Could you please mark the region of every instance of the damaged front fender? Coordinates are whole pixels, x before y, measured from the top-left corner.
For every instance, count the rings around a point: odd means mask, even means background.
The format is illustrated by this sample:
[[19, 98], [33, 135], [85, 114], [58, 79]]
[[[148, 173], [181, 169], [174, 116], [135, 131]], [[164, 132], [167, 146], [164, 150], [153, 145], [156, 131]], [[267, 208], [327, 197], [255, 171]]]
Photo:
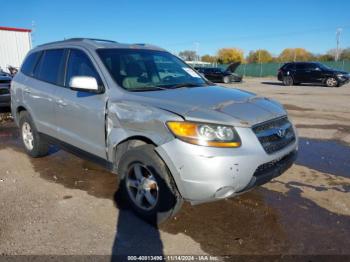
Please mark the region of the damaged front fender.
[[164, 110], [152, 106], [131, 101], [118, 101], [114, 102], [109, 102], [107, 106], [106, 125], [106, 134], [107, 156], [110, 162], [115, 162], [115, 151], [117, 147], [121, 142], [138, 137], [152, 141], [153, 144], [158, 145], [171, 141], [174, 137], [169, 131], [166, 125], [166, 121], [180, 121], [184, 119], [174, 113]]

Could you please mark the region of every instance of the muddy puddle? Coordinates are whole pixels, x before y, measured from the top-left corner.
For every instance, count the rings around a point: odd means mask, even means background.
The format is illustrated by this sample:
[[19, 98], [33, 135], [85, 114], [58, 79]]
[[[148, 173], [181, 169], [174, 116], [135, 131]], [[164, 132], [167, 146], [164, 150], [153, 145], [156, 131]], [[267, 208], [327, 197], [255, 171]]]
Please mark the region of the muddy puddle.
[[301, 138], [299, 141], [299, 147], [298, 158], [296, 164], [308, 167], [315, 170], [326, 173], [332, 174], [337, 176], [350, 177], [350, 147], [339, 143], [339, 142], [327, 140], [319, 140], [315, 139]]
[[[308, 199], [302, 197], [302, 191], [297, 188], [289, 190], [287, 194], [283, 194], [260, 187], [236, 198], [191, 207], [187, 202], [181, 211], [173, 218], [160, 226], [160, 231], [176, 234], [182, 233], [190, 237], [199, 244], [205, 252], [216, 255], [245, 254], [348, 254], [350, 249], [350, 217], [329, 212]], [[101, 198], [113, 199], [117, 186], [117, 180], [116, 176], [93, 164], [53, 147], [50, 155], [43, 158], [30, 160], [35, 170], [44, 179], [54, 183], [58, 183], [69, 188], [83, 190], [89, 194]], [[301, 139], [297, 164], [339, 176], [349, 177], [349, 164], [350, 148], [331, 141]], [[0, 127], [0, 151], [9, 148], [25, 154], [19, 139], [17, 129], [10, 123]], [[70, 196], [64, 196], [69, 200]]]

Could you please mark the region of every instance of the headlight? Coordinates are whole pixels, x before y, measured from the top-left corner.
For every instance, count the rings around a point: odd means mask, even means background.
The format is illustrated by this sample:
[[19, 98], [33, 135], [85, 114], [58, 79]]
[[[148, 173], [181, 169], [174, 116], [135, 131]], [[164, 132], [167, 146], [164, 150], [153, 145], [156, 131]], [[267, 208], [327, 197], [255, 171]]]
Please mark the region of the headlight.
[[240, 147], [241, 143], [240, 139], [236, 131], [233, 127], [228, 126], [211, 124], [190, 122], [182, 121], [183, 122], [167, 122], [167, 125], [173, 134], [178, 138], [186, 142], [193, 144], [205, 146], [218, 147]]

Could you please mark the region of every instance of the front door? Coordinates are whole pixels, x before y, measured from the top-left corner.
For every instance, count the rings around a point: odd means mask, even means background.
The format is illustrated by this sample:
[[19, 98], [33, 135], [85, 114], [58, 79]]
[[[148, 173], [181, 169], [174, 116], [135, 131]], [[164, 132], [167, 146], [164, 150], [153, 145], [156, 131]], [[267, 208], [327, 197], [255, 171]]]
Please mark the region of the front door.
[[56, 102], [56, 120], [58, 128], [58, 138], [63, 141], [85, 151], [100, 157], [106, 159], [105, 140], [105, 119], [106, 97], [104, 93], [100, 94], [90, 93], [78, 91], [74, 91], [68, 87], [72, 77], [77, 76], [88, 76], [96, 78], [97, 82], [102, 86], [102, 80], [94, 65], [93, 61], [83, 50], [77, 49], [70, 49], [68, 52], [68, 58], [65, 79], [65, 87], [61, 88], [58, 94], [58, 98]]

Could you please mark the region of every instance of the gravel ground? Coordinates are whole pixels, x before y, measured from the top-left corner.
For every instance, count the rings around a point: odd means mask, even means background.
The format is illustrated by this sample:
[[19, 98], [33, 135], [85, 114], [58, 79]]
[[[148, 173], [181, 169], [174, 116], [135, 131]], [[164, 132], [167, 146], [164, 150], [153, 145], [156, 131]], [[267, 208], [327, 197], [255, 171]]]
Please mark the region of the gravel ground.
[[24, 152], [18, 136], [18, 131], [11, 119], [0, 117], [0, 255], [53, 255], [170, 254], [175, 255], [194, 254], [231, 255], [254, 254], [258, 255], [285, 254], [350, 254], [350, 146], [350, 90], [349, 86], [333, 89], [314, 86], [284, 87], [272, 79], [246, 79], [243, 83], [226, 85], [254, 92], [280, 101], [287, 109], [290, 116], [297, 125], [300, 137], [300, 153], [297, 163], [282, 176], [265, 185], [236, 198], [195, 206], [186, 205], [176, 217], [161, 225], [157, 230], [137, 218], [129, 211], [119, 207], [113, 198], [117, 189], [117, 178], [94, 164], [53, 148], [51, 154], [45, 158], [31, 159]]

